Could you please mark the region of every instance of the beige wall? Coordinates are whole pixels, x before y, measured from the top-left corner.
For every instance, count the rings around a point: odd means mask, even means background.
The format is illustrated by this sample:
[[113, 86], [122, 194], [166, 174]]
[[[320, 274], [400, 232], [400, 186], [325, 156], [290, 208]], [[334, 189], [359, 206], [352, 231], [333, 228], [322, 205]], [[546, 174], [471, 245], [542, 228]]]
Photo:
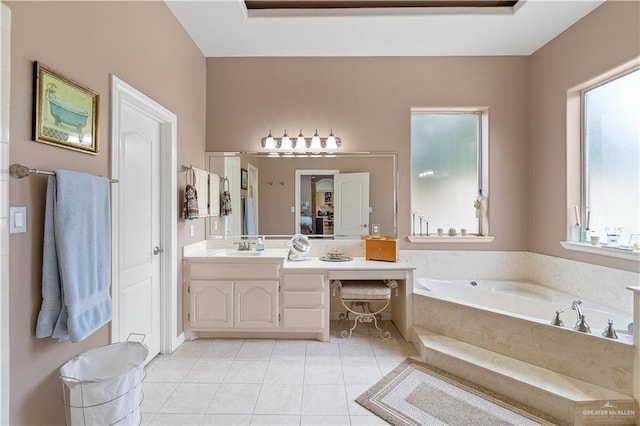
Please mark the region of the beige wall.
[[[567, 219], [570, 209], [579, 202], [579, 158], [573, 157], [570, 169], [574, 181], [567, 182], [566, 128], [567, 91], [640, 56], [640, 1], [608, 1], [534, 54], [530, 57], [529, 116], [529, 250], [540, 253], [638, 272], [640, 268], [638, 262], [568, 251], [560, 246], [559, 241], [566, 239]], [[637, 195], [633, 201], [638, 202]]]
[[395, 58], [207, 58], [207, 151], [256, 151], [260, 141], [271, 128], [278, 137], [286, 127], [292, 136], [301, 128], [309, 137], [317, 127], [319, 133], [328, 134], [330, 128], [343, 139], [343, 151], [398, 151], [399, 184], [398, 203], [398, 234], [401, 239], [401, 248], [434, 248], [426, 244], [411, 244], [405, 239], [410, 232], [410, 108], [415, 107], [489, 106], [490, 119], [490, 187], [491, 233], [496, 237], [494, 243], [470, 246], [436, 247], [446, 249], [527, 250], [528, 196], [527, 119], [528, 57], [451, 57]]
[[[163, 2], [7, 2], [12, 11], [11, 163], [19, 162], [34, 168], [47, 169], [67, 168], [101, 175], [110, 175], [110, 73], [115, 74], [178, 115], [178, 163], [204, 166], [205, 108], [205, 59]], [[109, 343], [109, 328], [105, 326], [85, 341], [78, 344], [34, 337], [35, 324], [41, 301], [41, 271], [44, 198], [46, 186], [46, 177], [34, 176], [20, 180], [10, 179], [10, 205], [27, 207], [28, 233], [10, 235], [11, 374], [10, 395], [10, 422], [17, 425], [64, 424], [60, 382], [57, 376], [59, 367], [70, 358], [90, 348]], [[31, 141], [32, 105], [32, 63], [36, 59], [100, 93], [99, 137], [100, 153], [96, 157]], [[178, 247], [202, 239], [188, 237], [188, 224], [178, 221]], [[196, 236], [204, 235], [204, 223], [197, 223]], [[179, 187], [185, 185], [182, 173], [178, 180]], [[182, 281], [176, 276], [176, 286]]]

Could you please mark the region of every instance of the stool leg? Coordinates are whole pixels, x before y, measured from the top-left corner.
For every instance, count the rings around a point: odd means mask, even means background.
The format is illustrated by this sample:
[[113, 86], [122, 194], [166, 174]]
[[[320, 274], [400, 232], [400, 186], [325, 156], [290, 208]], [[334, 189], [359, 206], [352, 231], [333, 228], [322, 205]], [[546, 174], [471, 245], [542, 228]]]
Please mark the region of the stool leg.
[[391, 333], [388, 331], [384, 331], [380, 328], [378, 324], [377, 315], [370, 315], [373, 319], [374, 325], [375, 327], [379, 332], [380, 339], [387, 340], [391, 337]]
[[[354, 304], [362, 307], [363, 313], [365, 313], [365, 308], [364, 303], [360, 302], [351, 302], [349, 308], [345, 305], [348, 311], [344, 313], [340, 313], [339, 319], [346, 319], [349, 323], [349, 314], [352, 313], [355, 315], [354, 319], [354, 323], [350, 330], [343, 330], [341, 333], [342, 338], [351, 338], [353, 330], [357, 327], [358, 321], [361, 317], [359, 316], [362, 314], [357, 313], [354, 309]], [[362, 322], [362, 320], [359, 321]]]

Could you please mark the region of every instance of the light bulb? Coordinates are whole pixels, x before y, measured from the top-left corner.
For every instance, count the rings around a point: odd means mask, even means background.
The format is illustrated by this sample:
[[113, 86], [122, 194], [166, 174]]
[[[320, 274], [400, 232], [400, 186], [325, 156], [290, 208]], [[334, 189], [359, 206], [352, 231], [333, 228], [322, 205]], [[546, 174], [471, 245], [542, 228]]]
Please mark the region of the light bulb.
[[261, 143], [262, 148], [267, 149], [275, 149], [275, 141], [270, 130], [268, 135], [266, 137], [262, 138]]
[[316, 129], [315, 133], [311, 139], [310, 142], [307, 147], [311, 149], [321, 149], [322, 147], [320, 138]]
[[287, 133], [287, 129], [284, 129], [284, 135], [282, 135], [282, 139], [280, 142], [280, 148], [285, 149], [292, 149], [294, 146], [291, 145], [291, 139]]
[[306, 142], [301, 129], [300, 130], [300, 131], [296, 141], [296, 144], [294, 148], [296, 147], [300, 148], [304, 148], [306, 146]]
[[333, 133], [331, 128], [330, 133], [326, 141], [326, 148], [329, 149], [337, 149], [338, 147], [335, 135]]

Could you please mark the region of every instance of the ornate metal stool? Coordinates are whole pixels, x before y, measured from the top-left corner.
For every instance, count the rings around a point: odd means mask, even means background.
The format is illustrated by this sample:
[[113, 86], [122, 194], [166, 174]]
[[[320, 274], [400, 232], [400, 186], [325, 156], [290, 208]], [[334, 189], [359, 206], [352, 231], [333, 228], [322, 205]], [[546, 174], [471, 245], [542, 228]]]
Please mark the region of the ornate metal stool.
[[[341, 319], [345, 319], [349, 320], [350, 313], [355, 315], [353, 325], [350, 330], [343, 330], [340, 335], [344, 338], [350, 338], [354, 329], [357, 327], [358, 323], [369, 323], [373, 322], [382, 339], [389, 339], [392, 334], [388, 331], [384, 331], [378, 326], [378, 321], [381, 317], [380, 313], [384, 311], [389, 305], [391, 300], [391, 288], [396, 289], [396, 297], [397, 295], [397, 280], [391, 280], [383, 282], [377, 281], [370, 282], [366, 281], [346, 282], [344, 283], [340, 280], [333, 280], [333, 294], [335, 295], [336, 290], [340, 291], [340, 299], [342, 304], [349, 312], [341, 314]], [[371, 303], [381, 303], [385, 305], [373, 312], [371, 308]], [[354, 307], [361, 307], [361, 311], [354, 310]]]

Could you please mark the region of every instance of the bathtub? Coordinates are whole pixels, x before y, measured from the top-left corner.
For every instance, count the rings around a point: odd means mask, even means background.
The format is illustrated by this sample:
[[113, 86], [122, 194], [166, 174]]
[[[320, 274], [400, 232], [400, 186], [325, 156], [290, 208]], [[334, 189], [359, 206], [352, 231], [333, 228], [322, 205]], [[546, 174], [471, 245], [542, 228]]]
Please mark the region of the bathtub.
[[[626, 330], [633, 317], [623, 312], [616, 312], [597, 303], [530, 282], [490, 280], [441, 280], [419, 277], [414, 280], [413, 304], [415, 325], [442, 335], [599, 385], [628, 395], [632, 395], [633, 357], [633, 335]], [[590, 334], [573, 330], [576, 320], [576, 312], [571, 309], [572, 300], [582, 299], [581, 309], [591, 329]], [[602, 333], [607, 324], [608, 319], [612, 319], [619, 339], [615, 340], [603, 337]], [[557, 310], [563, 310], [561, 317], [564, 327], [550, 325]]]
[[632, 321], [632, 316], [619, 312], [615, 312], [594, 302], [534, 283], [521, 281], [481, 280], [439, 280], [420, 277], [415, 280], [414, 291], [419, 294], [457, 302], [483, 309], [489, 310], [540, 323], [549, 324], [554, 317], [556, 311], [562, 310], [561, 318], [568, 329], [573, 329], [577, 319], [576, 312], [571, 309], [573, 300], [582, 300], [580, 308], [591, 328], [592, 334], [600, 336], [607, 324], [609, 319], [612, 319], [619, 339], [624, 342], [632, 343], [632, 335], [627, 328]]

